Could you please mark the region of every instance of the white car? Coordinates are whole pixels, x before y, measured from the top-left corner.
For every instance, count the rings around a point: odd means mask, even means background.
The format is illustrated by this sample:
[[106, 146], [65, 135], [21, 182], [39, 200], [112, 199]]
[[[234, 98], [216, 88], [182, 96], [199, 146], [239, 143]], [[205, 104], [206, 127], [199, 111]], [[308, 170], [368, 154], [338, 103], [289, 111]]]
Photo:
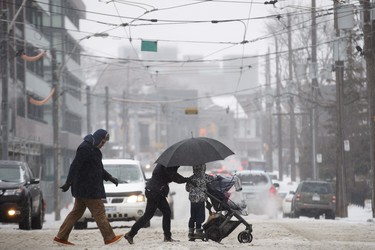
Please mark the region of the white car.
[[242, 191], [243, 197], [247, 206], [248, 213], [264, 215], [267, 215], [271, 218], [277, 218], [278, 209], [277, 194], [277, 190], [276, 186], [272, 183], [271, 179], [267, 173], [261, 170], [243, 170], [235, 172], [239, 178], [241, 182], [242, 186]]
[[[104, 186], [107, 197], [104, 202], [107, 217], [110, 222], [115, 221], [126, 221], [137, 220], [144, 214], [146, 206], [145, 188], [146, 182], [145, 176], [139, 161], [128, 159], [103, 159], [103, 165], [106, 171], [119, 180], [119, 183], [117, 187], [111, 182], [104, 182]], [[84, 214], [73, 227], [76, 229], [83, 229], [87, 228], [87, 223], [95, 221], [87, 208]], [[150, 226], [149, 223], [146, 227]]]
[[288, 217], [290, 217], [292, 212], [292, 200], [294, 195], [294, 191], [289, 191], [286, 195], [282, 201], [282, 212], [283, 218]]

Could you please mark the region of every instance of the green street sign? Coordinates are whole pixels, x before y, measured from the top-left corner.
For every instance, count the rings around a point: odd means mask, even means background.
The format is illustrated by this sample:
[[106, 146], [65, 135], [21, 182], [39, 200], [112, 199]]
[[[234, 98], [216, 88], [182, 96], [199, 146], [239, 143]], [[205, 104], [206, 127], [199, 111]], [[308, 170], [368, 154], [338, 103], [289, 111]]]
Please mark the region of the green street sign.
[[142, 40], [141, 47], [141, 51], [157, 52], [157, 41], [146, 41]]

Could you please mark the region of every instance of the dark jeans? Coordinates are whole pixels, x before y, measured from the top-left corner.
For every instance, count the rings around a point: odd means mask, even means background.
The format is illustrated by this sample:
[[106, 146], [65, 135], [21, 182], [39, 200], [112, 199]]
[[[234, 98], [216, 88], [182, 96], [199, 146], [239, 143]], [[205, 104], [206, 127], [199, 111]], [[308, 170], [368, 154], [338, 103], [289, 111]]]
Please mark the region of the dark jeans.
[[191, 204], [190, 213], [190, 217], [189, 222], [188, 224], [189, 228], [201, 229], [203, 223], [205, 219], [205, 202], [193, 203], [191, 201], [190, 206]]
[[129, 233], [130, 236], [134, 237], [137, 233], [146, 223], [150, 221], [154, 214], [157, 208], [162, 212], [163, 216], [162, 222], [162, 226], [164, 233], [165, 237], [171, 237], [171, 210], [168, 203], [166, 198], [160, 194], [156, 192], [150, 191], [146, 189], [145, 194], [147, 198], [147, 201], [145, 213], [142, 217], [138, 219], [132, 227]]

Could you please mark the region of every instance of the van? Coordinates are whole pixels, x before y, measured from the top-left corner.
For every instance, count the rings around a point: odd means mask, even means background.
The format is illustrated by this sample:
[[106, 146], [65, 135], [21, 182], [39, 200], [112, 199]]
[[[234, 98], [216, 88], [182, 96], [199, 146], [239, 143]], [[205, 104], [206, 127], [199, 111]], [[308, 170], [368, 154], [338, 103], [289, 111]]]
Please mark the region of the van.
[[[118, 179], [119, 183], [117, 187], [111, 182], [104, 181], [104, 186], [106, 194], [106, 199], [103, 199], [107, 217], [110, 222], [117, 221], [128, 221], [137, 220], [144, 214], [146, 206], [145, 188], [146, 182], [145, 175], [139, 161], [130, 159], [103, 159], [102, 161], [105, 170]], [[87, 208], [84, 214], [76, 223], [74, 227], [76, 229], [87, 229], [87, 222], [94, 222], [94, 219]], [[149, 223], [146, 227], [150, 226]]]

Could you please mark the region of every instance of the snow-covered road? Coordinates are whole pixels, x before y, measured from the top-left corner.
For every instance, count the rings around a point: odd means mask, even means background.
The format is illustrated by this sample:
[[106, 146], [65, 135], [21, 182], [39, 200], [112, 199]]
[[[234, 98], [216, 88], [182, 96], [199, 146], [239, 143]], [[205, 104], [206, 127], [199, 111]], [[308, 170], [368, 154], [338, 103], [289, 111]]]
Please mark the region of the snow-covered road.
[[[349, 207], [349, 217], [333, 220], [315, 219], [303, 217], [296, 219], [287, 219], [281, 218], [281, 213], [278, 219], [269, 219], [263, 216], [248, 215], [244, 217], [253, 227], [253, 241], [248, 244], [238, 243], [237, 234], [246, 228], [241, 223], [230, 235], [222, 240], [220, 244], [212, 241], [205, 242], [201, 241], [189, 242], [187, 238], [187, 224], [189, 216], [189, 202], [183, 185], [172, 184], [170, 189], [176, 192], [175, 199], [175, 218], [172, 222], [172, 228], [173, 238], [180, 240], [179, 242], [169, 243], [164, 243], [161, 225], [161, 217], [153, 217], [150, 228], [141, 229], [134, 239], [135, 245], [129, 245], [124, 239], [112, 246], [104, 246], [100, 233], [95, 223], [89, 223], [89, 230], [73, 230], [69, 240], [77, 245], [73, 247], [67, 247], [67, 249], [176, 249], [180, 250], [191, 249], [260, 249], [264, 250], [297, 249], [347, 250], [360, 249], [375, 249], [375, 224], [371, 217], [371, 212], [370, 208]], [[46, 222], [42, 230], [27, 231], [19, 230], [17, 224], [0, 225], [0, 250], [36, 249], [66, 249], [51, 242], [62, 222], [63, 221], [54, 221], [54, 214], [46, 214]], [[116, 234], [125, 234], [134, 222], [112, 222]], [[69, 209], [63, 209], [60, 216], [64, 219]]]

